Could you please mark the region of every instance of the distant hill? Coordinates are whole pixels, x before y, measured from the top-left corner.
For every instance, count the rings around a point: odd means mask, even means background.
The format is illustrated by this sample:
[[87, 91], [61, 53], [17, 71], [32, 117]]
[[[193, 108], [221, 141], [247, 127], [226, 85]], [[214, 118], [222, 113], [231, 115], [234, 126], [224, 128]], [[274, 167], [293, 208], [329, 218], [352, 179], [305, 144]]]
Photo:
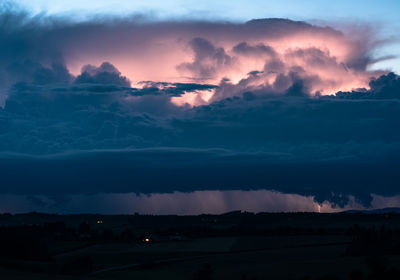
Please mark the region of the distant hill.
[[341, 212], [342, 213], [356, 213], [373, 214], [377, 214], [394, 213], [400, 213], [400, 207], [393, 207], [389, 208], [376, 209], [366, 210], [349, 210]]

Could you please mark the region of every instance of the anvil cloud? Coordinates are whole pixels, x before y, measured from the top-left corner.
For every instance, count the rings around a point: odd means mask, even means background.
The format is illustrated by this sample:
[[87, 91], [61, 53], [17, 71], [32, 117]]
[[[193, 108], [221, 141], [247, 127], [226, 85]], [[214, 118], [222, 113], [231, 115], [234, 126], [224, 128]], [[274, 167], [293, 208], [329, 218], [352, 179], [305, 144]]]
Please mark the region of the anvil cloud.
[[374, 195], [387, 197], [399, 194], [400, 142], [400, 79], [396, 74], [383, 71], [370, 71], [370, 66], [380, 58], [372, 56], [381, 43], [371, 28], [361, 28], [348, 31], [282, 19], [253, 20], [246, 23], [184, 21], [152, 22], [145, 18], [98, 18], [81, 22], [71, 22], [64, 19], [41, 16], [32, 18], [25, 13], [10, 9], [0, 14], [0, 87], [2, 99], [0, 110], [0, 194], [25, 196], [78, 196], [88, 194], [158, 193], [236, 190], [273, 190], [287, 194], [300, 195], [321, 204], [347, 206], [350, 198], [365, 206], [370, 206]]
[[[111, 62], [134, 84], [144, 81], [173, 82], [194, 82], [218, 84], [222, 82], [234, 85], [235, 89], [223, 87], [211, 97], [200, 95], [194, 102], [187, 96], [183, 101], [188, 100], [191, 105], [199, 105], [243, 93], [247, 90], [260, 90], [265, 92], [282, 93], [297, 81], [303, 80], [308, 94], [332, 94], [336, 92], [368, 87], [370, 78], [378, 76], [384, 72], [368, 71], [368, 67], [378, 60], [371, 55], [382, 42], [377, 39], [371, 29], [365, 27], [347, 32], [296, 21], [281, 19], [271, 19], [253, 20], [245, 23], [172, 21], [168, 22], [151, 22], [145, 18], [137, 17], [121, 19], [111, 18], [101, 18], [80, 22], [70, 22], [59, 18], [41, 17], [30, 17], [26, 13], [9, 11], [1, 14], [0, 40], [0, 59], [3, 66], [2, 85], [20, 81], [32, 81], [41, 83], [64, 82], [70, 78], [67, 70], [78, 76], [81, 68], [87, 64], [99, 65], [105, 61]], [[50, 71], [52, 75], [41, 80], [41, 76]], [[181, 100], [174, 101], [181, 104]]]

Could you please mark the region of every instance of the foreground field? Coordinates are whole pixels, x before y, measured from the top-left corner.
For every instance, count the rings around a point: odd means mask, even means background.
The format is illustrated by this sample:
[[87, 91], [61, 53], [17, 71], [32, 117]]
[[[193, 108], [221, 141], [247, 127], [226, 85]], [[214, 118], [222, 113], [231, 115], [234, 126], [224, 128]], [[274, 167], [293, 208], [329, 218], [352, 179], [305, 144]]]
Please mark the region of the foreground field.
[[275, 249], [263, 251], [216, 255], [198, 259], [172, 263], [165, 265], [155, 266], [145, 269], [141, 269], [129, 270], [107, 273], [97, 276], [101, 279], [186, 279], [192, 279], [197, 272], [202, 270], [205, 264], [209, 264], [213, 272], [215, 279], [282, 279], [299, 278], [307, 276], [321, 276], [330, 275], [334, 272], [336, 276], [347, 276], [353, 268], [362, 265], [363, 260], [359, 258], [341, 258], [344, 251], [344, 246], [314, 246], [316, 247]]
[[326, 215], [305, 213], [279, 214], [253, 214], [237, 212], [218, 216], [207, 215], [182, 217], [172, 216], [107, 216], [103, 217], [87, 216], [57, 216], [35, 215], [29, 221], [35, 220], [35, 224], [26, 225], [22, 216], [10, 216], [0, 217], [1, 250], [0, 255], [0, 279], [18, 280], [23, 279], [43, 280], [124, 279], [224, 280], [301, 279], [348, 279], [352, 280], [375, 279], [398, 279], [400, 263], [400, 215], [394, 213], [378, 215], [350, 214]]
[[[334, 270], [337, 275], [348, 275], [354, 267], [363, 265], [363, 258], [343, 258], [346, 246], [334, 244], [339, 241], [346, 242], [334, 237], [317, 238], [319, 237], [301, 238], [296, 243], [296, 238], [280, 237], [269, 238], [255, 237], [238, 238], [211, 238], [182, 242], [165, 243], [146, 245], [131, 245], [125, 246], [118, 244], [96, 245], [57, 256], [58, 260], [65, 258], [89, 255], [93, 257], [95, 268], [99, 270], [106, 268], [116, 268], [116, 271], [99, 273], [89, 276], [57, 276], [57, 279], [120, 279], [193, 279], [198, 271], [201, 271], [206, 264], [210, 264], [215, 279], [244, 279], [248, 277], [258, 279], [287, 279], [310, 275], [315, 276], [322, 276]], [[51, 275], [0, 270], [1, 275], [8, 279], [54, 279]], [[130, 269], [117, 269], [121, 266], [127, 264], [139, 264], [135, 267]], [[166, 260], [166, 263], [156, 264], [156, 260]], [[260, 244], [259, 249], [254, 246]]]

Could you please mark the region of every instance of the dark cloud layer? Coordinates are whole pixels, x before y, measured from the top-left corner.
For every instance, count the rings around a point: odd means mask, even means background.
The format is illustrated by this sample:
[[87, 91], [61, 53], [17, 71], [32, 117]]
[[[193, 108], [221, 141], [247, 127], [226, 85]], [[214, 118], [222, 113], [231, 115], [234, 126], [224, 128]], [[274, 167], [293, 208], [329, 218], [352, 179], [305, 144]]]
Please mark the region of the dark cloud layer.
[[[273, 39], [303, 32], [343, 38], [343, 34], [331, 28], [313, 26], [306, 23], [275, 19], [251, 21], [245, 24], [194, 22], [184, 23], [172, 22], [139, 25], [137, 21], [97, 21], [74, 24], [54, 19], [29, 19], [26, 14], [13, 12], [0, 15], [0, 38], [0, 86], [7, 97], [0, 111], [0, 193], [32, 195], [29, 199], [38, 203], [34, 195], [62, 196], [70, 194], [193, 191], [197, 190], [272, 189], [282, 192], [314, 196], [318, 202], [328, 200], [344, 206], [351, 195], [366, 206], [371, 202], [371, 193], [382, 195], [399, 195], [400, 142], [400, 78], [392, 72], [370, 80], [370, 89], [361, 89], [324, 96], [314, 92], [315, 86], [329, 82], [299, 66], [288, 67], [287, 61], [300, 61], [314, 67], [346, 71], [356, 71], [368, 75], [366, 68], [371, 61], [369, 49], [352, 52], [345, 66], [325, 50], [310, 48], [294, 49], [278, 56], [275, 48], [263, 43], [252, 43], [251, 39], [263, 36]], [[192, 73], [193, 83], [148, 81], [140, 83], [140, 87], [131, 87], [130, 81], [112, 64], [107, 62], [84, 66], [80, 74], [72, 75], [66, 65], [66, 59], [73, 53], [84, 50], [107, 53], [131, 45], [147, 43], [153, 38], [173, 31], [183, 36], [193, 54], [192, 60], [176, 65], [178, 70]], [[236, 82], [225, 78], [216, 84], [198, 83], [235, 66], [242, 55], [254, 60], [263, 56], [268, 62], [260, 69], [254, 69]], [[213, 94], [209, 101], [197, 106], [178, 106], [174, 99], [189, 95], [198, 96], [205, 92]], [[232, 42], [232, 49], [219, 46], [217, 38]], [[264, 82], [272, 72], [277, 77], [270, 83]], [[110, 41], [99, 43], [105, 33]], [[125, 36], [134, 30], [137, 36]], [[371, 42], [366, 37], [363, 47]]]
[[[111, 192], [161, 192], [218, 189], [273, 189], [283, 192], [313, 195], [319, 201], [329, 200], [344, 206], [351, 194], [367, 206], [371, 199], [370, 194], [393, 195], [398, 193], [400, 158], [400, 94], [397, 75], [389, 74], [371, 82], [378, 85], [371, 90], [355, 93], [341, 93], [336, 96], [313, 98], [301, 95], [293, 88], [293, 94], [263, 97], [247, 92], [241, 97], [230, 98], [207, 105], [193, 108], [177, 107], [170, 102], [169, 86], [165, 95], [160, 88], [155, 94], [145, 88], [142, 92], [123, 89], [116, 91], [95, 92], [82, 89], [77, 90], [32, 86], [15, 86], [1, 113], [0, 141], [2, 149], [0, 164], [2, 175], [1, 192], [6, 193], [58, 195], [56, 194]], [[386, 99], [388, 86], [392, 94]], [[185, 87], [197, 89], [196, 85], [192, 84]]]
[[328, 200], [343, 206], [349, 201], [347, 195], [353, 195], [364, 204], [368, 204], [372, 198], [369, 194], [392, 195], [397, 194], [399, 178], [398, 171], [399, 163], [399, 149], [384, 159], [378, 161], [374, 159], [366, 160], [362, 158], [341, 158], [326, 160], [284, 160], [284, 156], [266, 153], [233, 153], [229, 151], [177, 149], [155, 149], [153, 150], [141, 150], [81, 153], [41, 158], [11, 156], [0, 159], [0, 167], [5, 173], [2, 179], [2, 191], [7, 193], [61, 195], [83, 193], [139, 192], [143, 193], [154, 192], [188, 191], [208, 189], [230, 190], [235, 189], [274, 189], [282, 192], [316, 196], [317, 201], [322, 202]]

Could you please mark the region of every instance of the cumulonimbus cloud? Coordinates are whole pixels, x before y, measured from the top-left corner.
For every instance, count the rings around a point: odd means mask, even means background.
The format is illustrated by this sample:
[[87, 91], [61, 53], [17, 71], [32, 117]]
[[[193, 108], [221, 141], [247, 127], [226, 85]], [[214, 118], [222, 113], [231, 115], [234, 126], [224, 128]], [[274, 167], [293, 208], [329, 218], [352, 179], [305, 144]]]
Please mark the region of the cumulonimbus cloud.
[[[9, 9], [2, 12], [0, 16], [1, 25], [0, 30], [0, 61], [3, 66], [1, 76], [3, 85], [23, 81], [42, 83], [66, 82], [71, 79], [70, 72], [74, 75], [80, 75], [77, 80], [87, 79], [88, 67], [80, 74], [81, 68], [88, 64], [99, 65], [106, 60], [115, 65], [127, 79], [121, 82], [127, 85], [129, 79], [135, 85], [142, 81], [149, 81], [174, 83], [179, 82], [197, 82], [223, 85], [212, 96], [201, 94], [195, 99], [189, 94], [173, 101], [177, 104], [201, 105], [228, 97], [239, 95], [246, 91], [253, 91], [267, 93], [283, 93], [300, 79], [309, 94], [333, 94], [338, 91], [347, 91], [368, 86], [371, 77], [377, 77], [384, 72], [368, 71], [368, 67], [379, 59], [371, 55], [379, 43], [374, 33], [366, 27], [351, 32], [351, 36], [334, 28], [283, 19], [269, 19], [255, 20], [244, 23], [184, 21], [152, 22], [141, 17], [122, 18], [100, 18], [79, 22], [72, 22], [64, 19], [41, 16], [33, 17], [21, 11]], [[105, 83], [108, 77], [102, 77]]]
[[99, 192], [110, 193], [187, 191], [225, 189], [268, 189], [313, 196], [318, 203], [327, 200], [345, 206], [350, 194], [365, 205], [371, 202], [371, 192], [389, 196], [398, 194], [398, 171], [400, 164], [400, 94], [400, 78], [393, 73], [381, 75], [380, 71], [368, 71], [368, 66], [377, 60], [369, 55], [377, 45], [374, 35], [364, 30], [348, 35], [335, 29], [286, 20], [273, 19], [252, 21], [247, 23], [197, 22], [153, 22], [137, 19], [97, 19], [84, 22], [70, 22], [55, 18], [40, 17], [32, 18], [22, 12], [5, 12], [0, 17], [0, 61], [4, 67], [0, 68], [0, 89], [6, 98], [0, 112], [0, 193], [39, 194], [61, 195]]

